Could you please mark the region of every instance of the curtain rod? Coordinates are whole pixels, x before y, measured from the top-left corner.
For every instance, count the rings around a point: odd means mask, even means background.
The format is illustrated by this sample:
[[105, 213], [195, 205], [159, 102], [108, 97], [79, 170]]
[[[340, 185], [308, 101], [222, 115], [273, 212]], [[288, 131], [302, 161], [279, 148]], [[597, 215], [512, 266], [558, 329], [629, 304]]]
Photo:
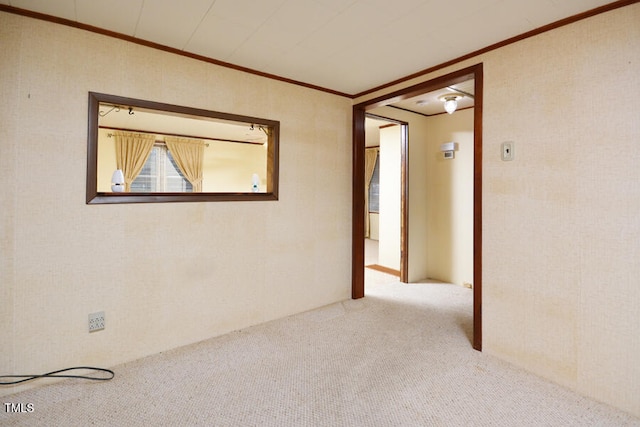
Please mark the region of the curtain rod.
[[[154, 145], [166, 145], [166, 141], [158, 140], [156, 139], [154, 143], [156, 144]], [[115, 134], [111, 133], [107, 133], [107, 137], [110, 138], [115, 136]], [[205, 147], [209, 147], [209, 143], [204, 143]], [[151, 135], [153, 133], [145, 132], [143, 133], [147, 133]], [[172, 135], [166, 135], [169, 136], [174, 136]]]
[[[192, 135], [172, 134], [165, 133], [161, 132], [156, 132], [145, 130], [140, 130], [124, 128], [120, 128], [104, 126], [99, 126], [100, 129], [105, 129], [119, 131], [124, 131], [137, 132], [151, 134], [156, 134], [161, 135], [178, 137], [195, 138], [216, 141], [226, 142], [247, 144], [260, 145], [264, 145], [264, 143], [260, 142], [245, 141], [239, 140], [225, 139], [208, 137], [204, 137]], [[113, 134], [108, 134], [109, 136]]]

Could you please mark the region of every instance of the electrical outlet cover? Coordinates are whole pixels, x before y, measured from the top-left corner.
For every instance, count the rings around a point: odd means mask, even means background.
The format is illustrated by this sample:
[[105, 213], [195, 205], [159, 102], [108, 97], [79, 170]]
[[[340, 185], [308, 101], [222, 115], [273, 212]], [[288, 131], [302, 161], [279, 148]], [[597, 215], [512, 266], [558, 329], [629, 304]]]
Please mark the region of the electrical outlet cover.
[[89, 332], [93, 332], [105, 329], [105, 315], [104, 311], [89, 314], [88, 319], [88, 324]]

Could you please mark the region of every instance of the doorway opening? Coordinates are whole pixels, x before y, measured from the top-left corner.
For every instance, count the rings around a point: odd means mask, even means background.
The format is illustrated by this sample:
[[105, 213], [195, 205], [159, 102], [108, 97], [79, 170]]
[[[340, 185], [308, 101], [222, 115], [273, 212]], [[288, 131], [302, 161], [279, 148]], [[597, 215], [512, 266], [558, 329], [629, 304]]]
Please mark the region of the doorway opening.
[[398, 276], [401, 282], [408, 283], [407, 256], [408, 243], [404, 232], [407, 220], [406, 189], [407, 178], [406, 171], [408, 136], [408, 123], [403, 121], [367, 113], [366, 117], [365, 188], [365, 218], [365, 255], [369, 255], [367, 249], [375, 254], [375, 258], [366, 258], [365, 267]]
[[[482, 210], [482, 130], [483, 72], [482, 63], [449, 74], [353, 105], [353, 157], [352, 202], [353, 211], [352, 232], [352, 299], [365, 297], [364, 263], [365, 241], [365, 196], [365, 118], [367, 111], [449, 86], [455, 85], [470, 80], [474, 80], [473, 141], [474, 150], [473, 157], [473, 337], [472, 344], [474, 349], [481, 351], [482, 347]], [[402, 234], [407, 242], [410, 231], [407, 220]], [[405, 259], [404, 268], [407, 266], [408, 254], [404, 253], [401, 257]], [[404, 182], [403, 192], [408, 188], [408, 182]], [[406, 171], [406, 158], [403, 162]]]

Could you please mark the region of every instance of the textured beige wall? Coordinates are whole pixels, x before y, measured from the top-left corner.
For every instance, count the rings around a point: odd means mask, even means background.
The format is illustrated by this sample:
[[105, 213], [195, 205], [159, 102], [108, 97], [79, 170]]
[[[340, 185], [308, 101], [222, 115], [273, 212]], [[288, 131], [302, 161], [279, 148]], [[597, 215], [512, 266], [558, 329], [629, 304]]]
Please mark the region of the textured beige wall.
[[[80, 30], [0, 12], [1, 115], [0, 128], [0, 238], [0, 373], [38, 373], [77, 365], [108, 366], [215, 336], [226, 332], [345, 299], [350, 297], [351, 175], [351, 100], [317, 91], [227, 69]], [[280, 201], [256, 202], [95, 205], [85, 205], [87, 106], [89, 91], [280, 120]], [[91, 334], [87, 333], [87, 314], [101, 309], [106, 312], [106, 330]], [[0, 393], [18, 391], [4, 388]]]
[[[427, 217], [428, 221], [427, 240], [427, 261], [428, 277], [460, 285], [473, 282], [473, 201], [474, 137], [473, 133], [474, 109], [458, 110], [453, 115], [443, 114], [430, 117], [426, 119], [428, 127], [427, 139], [428, 151], [425, 160], [427, 175], [426, 184], [428, 188], [427, 201]], [[459, 148], [454, 159], [444, 159], [439, 145], [447, 142], [457, 142]]]
[[369, 215], [370, 227], [370, 234], [369, 238], [373, 240], [379, 240], [379, 214], [377, 213], [370, 213]]
[[208, 192], [252, 192], [252, 174], [257, 173], [260, 179], [259, 192], [266, 192], [267, 188], [267, 145], [233, 143], [216, 141], [208, 141], [209, 146], [205, 149], [203, 179], [203, 191]]
[[112, 192], [111, 185], [113, 173], [117, 166], [115, 143], [115, 138], [108, 137], [110, 131], [106, 129], [98, 129], [97, 172], [97, 192]]
[[382, 266], [396, 270], [400, 270], [401, 214], [401, 125], [380, 128], [380, 194], [379, 199], [380, 203], [379, 226], [378, 264]]
[[[637, 145], [640, 140], [640, 4], [598, 16], [508, 47], [487, 57], [484, 121], [484, 192], [484, 310], [486, 350], [640, 416], [640, 215], [640, 152]], [[502, 141], [515, 141], [515, 161], [502, 163], [499, 153]], [[613, 94], [621, 88], [628, 94], [622, 107]]]
[[[80, 31], [0, 13], [0, 41], [11, 49], [0, 49], [1, 124], [0, 129], [0, 252], [0, 366], [4, 372], [40, 372], [74, 364], [109, 365], [329, 302], [348, 297], [350, 216], [350, 104], [344, 99], [243, 74]], [[634, 4], [511, 45], [403, 84], [407, 86], [482, 61], [485, 77], [483, 177], [483, 305], [485, 351], [584, 393], [640, 416], [640, 262], [640, 153], [637, 145], [640, 140], [640, 62], [640, 4]], [[83, 205], [86, 155], [86, 95], [89, 90], [277, 119], [282, 120], [281, 195], [280, 202], [96, 206]], [[86, 333], [86, 313], [104, 309], [107, 313], [107, 330], [90, 335]], [[516, 141], [516, 161], [509, 163], [499, 161], [499, 145], [506, 140]], [[335, 189], [333, 203], [325, 204], [328, 192], [310, 193], [309, 186]], [[322, 280], [308, 275], [308, 271], [323, 272]]]
[[[635, 3], [510, 45], [403, 84], [407, 86], [481, 62], [484, 66], [483, 179], [483, 329], [484, 351], [640, 417], [640, 149], [640, 4]], [[515, 161], [500, 161], [500, 144], [504, 141], [515, 141]], [[369, 94], [368, 99], [384, 93], [380, 92]]]

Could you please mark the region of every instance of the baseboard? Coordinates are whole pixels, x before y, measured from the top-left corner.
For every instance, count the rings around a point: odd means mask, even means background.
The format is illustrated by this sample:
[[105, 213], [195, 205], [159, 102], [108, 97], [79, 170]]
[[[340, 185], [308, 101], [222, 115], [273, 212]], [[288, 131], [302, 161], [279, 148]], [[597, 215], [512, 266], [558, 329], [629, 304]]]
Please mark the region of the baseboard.
[[366, 268], [369, 268], [378, 271], [400, 277], [400, 271], [386, 267], [375, 264], [370, 264], [372, 265], [367, 265]]

